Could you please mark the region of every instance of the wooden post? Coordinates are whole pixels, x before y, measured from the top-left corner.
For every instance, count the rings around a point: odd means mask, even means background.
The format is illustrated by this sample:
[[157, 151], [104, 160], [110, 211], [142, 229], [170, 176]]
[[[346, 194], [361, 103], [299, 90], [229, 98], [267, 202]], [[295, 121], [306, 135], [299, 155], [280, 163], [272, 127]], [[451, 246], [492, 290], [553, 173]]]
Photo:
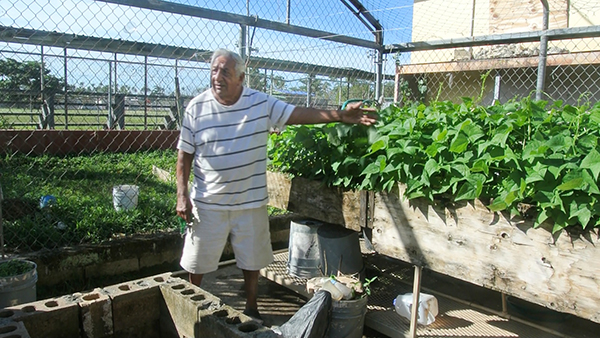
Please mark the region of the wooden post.
[[121, 93], [117, 93], [113, 96], [115, 96], [115, 103], [114, 112], [115, 120], [117, 124], [119, 130], [124, 130], [125, 114], [125, 94]]
[[422, 268], [421, 266], [416, 266], [415, 264], [414, 269], [413, 294], [413, 302], [411, 308], [411, 314], [409, 334], [411, 338], [417, 338], [416, 334], [418, 314], [420, 293], [421, 284]]

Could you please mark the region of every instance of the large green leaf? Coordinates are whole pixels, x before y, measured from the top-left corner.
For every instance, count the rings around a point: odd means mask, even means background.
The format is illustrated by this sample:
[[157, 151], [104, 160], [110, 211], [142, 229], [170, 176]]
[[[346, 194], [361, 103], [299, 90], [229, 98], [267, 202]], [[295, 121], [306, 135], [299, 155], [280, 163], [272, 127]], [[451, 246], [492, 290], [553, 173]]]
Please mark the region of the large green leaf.
[[590, 151], [581, 162], [581, 168], [589, 169], [593, 173], [595, 181], [596, 180], [598, 180], [600, 172], [600, 154], [597, 150], [593, 149], [595, 150]]
[[458, 132], [455, 136], [451, 143], [449, 151], [456, 153], [460, 153], [464, 152], [467, 148], [468, 144], [468, 139], [466, 135], [460, 132]]
[[483, 184], [485, 181], [485, 176], [480, 174], [473, 174], [466, 178], [468, 179], [460, 186], [455, 198], [456, 201], [465, 200], [472, 200], [478, 198], [480, 195], [482, 190]]

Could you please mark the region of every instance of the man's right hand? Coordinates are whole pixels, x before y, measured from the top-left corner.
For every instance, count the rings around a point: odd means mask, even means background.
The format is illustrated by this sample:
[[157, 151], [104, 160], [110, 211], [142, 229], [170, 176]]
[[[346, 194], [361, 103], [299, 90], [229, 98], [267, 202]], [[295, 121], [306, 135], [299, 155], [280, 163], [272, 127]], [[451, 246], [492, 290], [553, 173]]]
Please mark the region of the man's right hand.
[[176, 211], [178, 216], [182, 218], [188, 223], [192, 222], [192, 209], [193, 207], [191, 203], [190, 198], [186, 195], [183, 194], [179, 195], [178, 193]]

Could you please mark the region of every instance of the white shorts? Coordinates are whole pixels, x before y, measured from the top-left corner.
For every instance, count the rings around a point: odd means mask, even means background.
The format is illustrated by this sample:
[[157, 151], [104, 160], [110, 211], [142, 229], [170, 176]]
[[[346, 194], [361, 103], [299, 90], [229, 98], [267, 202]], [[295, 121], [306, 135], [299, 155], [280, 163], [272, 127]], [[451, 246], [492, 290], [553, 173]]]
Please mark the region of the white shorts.
[[273, 261], [273, 255], [269, 227], [269, 222], [267, 206], [253, 209], [226, 211], [216, 210], [205, 210], [194, 207], [193, 211], [194, 217], [193, 227], [189, 228], [186, 233], [182, 256], [180, 262], [181, 267], [188, 272], [195, 274], [204, 274], [217, 270], [219, 261], [229, 236], [236, 260], [236, 264], [240, 269], [254, 271], [262, 269]]

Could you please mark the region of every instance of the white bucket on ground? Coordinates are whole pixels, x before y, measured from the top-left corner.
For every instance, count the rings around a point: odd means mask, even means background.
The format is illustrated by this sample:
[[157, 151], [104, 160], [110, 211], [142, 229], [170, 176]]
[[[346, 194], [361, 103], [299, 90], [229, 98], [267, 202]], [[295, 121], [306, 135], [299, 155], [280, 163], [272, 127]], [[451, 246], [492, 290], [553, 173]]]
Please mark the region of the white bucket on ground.
[[139, 187], [135, 185], [120, 185], [113, 187], [113, 203], [114, 207], [117, 211], [133, 209], [137, 207], [138, 201]]

